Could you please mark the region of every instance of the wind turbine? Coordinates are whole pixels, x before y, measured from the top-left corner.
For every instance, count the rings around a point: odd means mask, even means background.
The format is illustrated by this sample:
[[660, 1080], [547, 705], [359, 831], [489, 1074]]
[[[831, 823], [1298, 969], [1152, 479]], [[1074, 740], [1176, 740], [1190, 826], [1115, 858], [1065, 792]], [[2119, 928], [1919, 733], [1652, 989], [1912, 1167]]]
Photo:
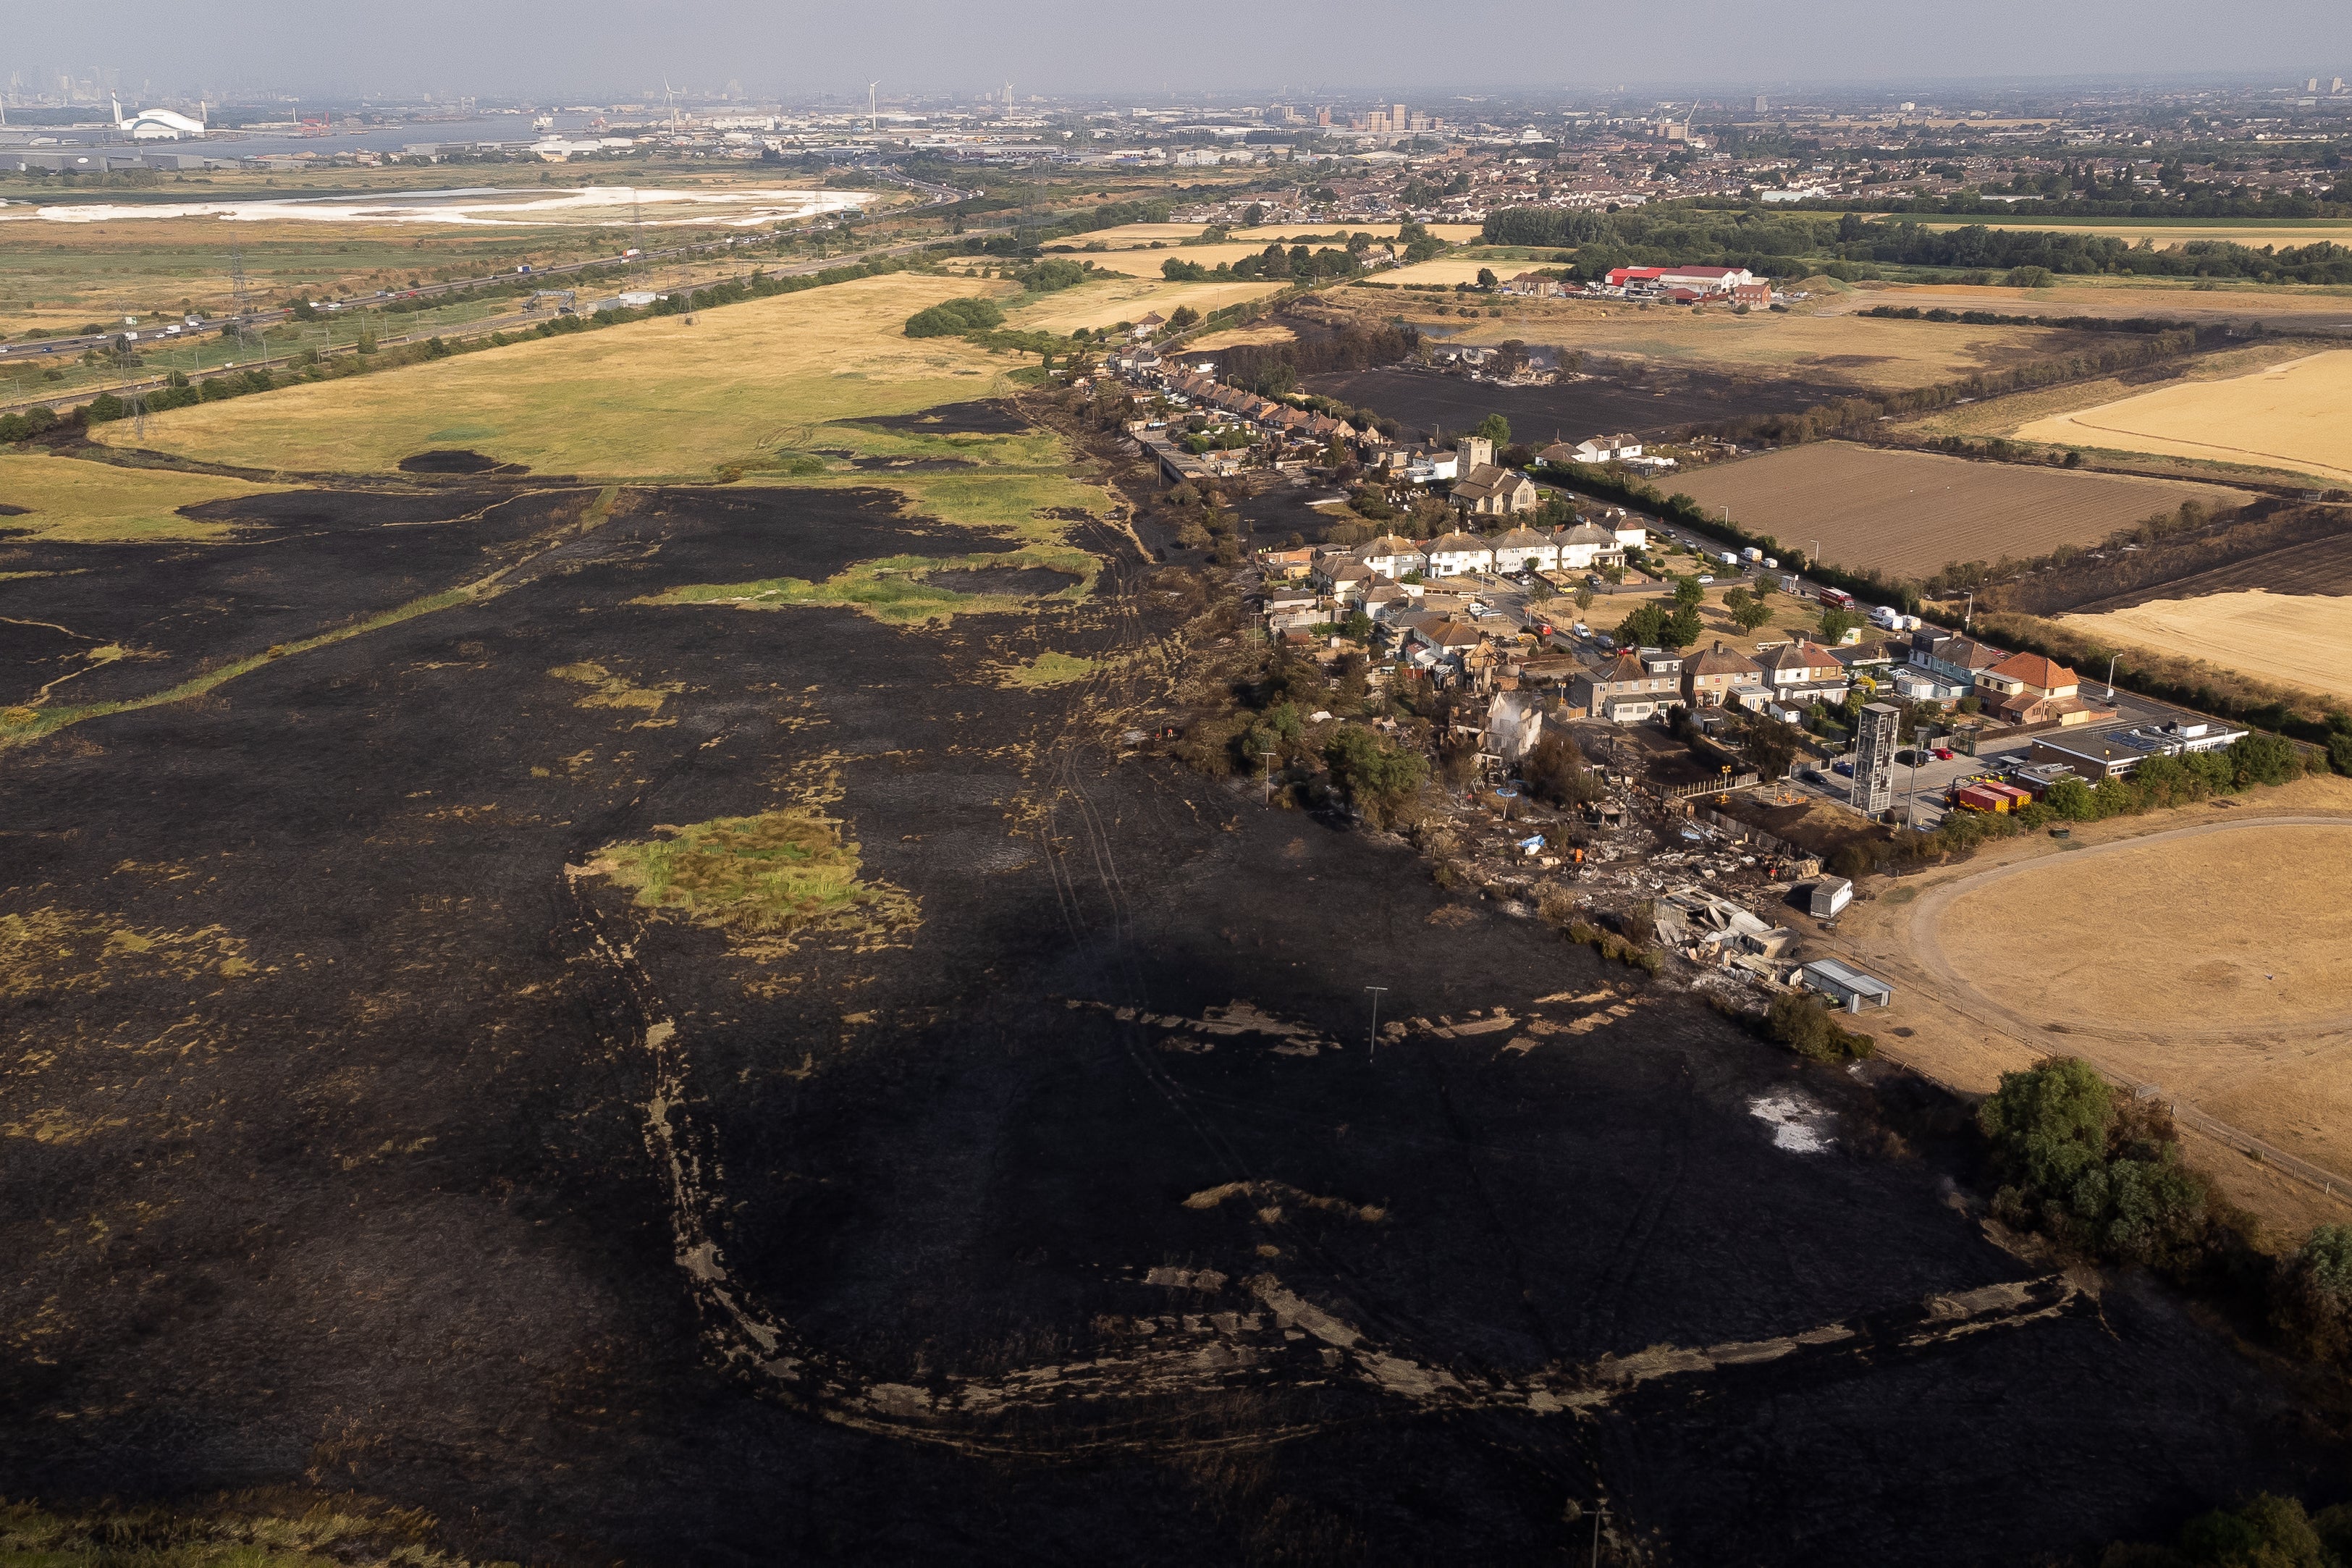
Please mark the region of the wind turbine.
[[664, 83], [666, 102], [669, 110], [673, 132], [676, 133], [679, 128], [678, 117], [675, 103], [675, 94], [664, 75]]

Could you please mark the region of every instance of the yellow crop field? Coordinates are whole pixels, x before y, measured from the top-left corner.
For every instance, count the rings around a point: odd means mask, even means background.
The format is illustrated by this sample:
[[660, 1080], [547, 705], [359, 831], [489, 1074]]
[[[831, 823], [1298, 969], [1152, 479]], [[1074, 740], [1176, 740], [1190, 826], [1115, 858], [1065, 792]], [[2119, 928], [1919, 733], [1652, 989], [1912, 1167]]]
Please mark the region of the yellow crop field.
[[2063, 623], [2105, 642], [2124, 644], [2216, 665], [2259, 679], [2352, 700], [2352, 597], [2329, 595], [2282, 595], [2253, 589], [2145, 603], [2115, 611], [2059, 616]]
[[1049, 294], [1008, 314], [1008, 327], [1066, 333], [1079, 328], [1098, 329], [1155, 312], [1166, 316], [1180, 306], [1189, 306], [1202, 315], [1230, 305], [1275, 293], [1286, 286], [1282, 280], [1171, 283], [1150, 277], [1090, 283]]
[[[1394, 223], [1297, 223], [1227, 230], [1230, 240], [1251, 242], [1260, 250], [1268, 242], [1364, 232], [1384, 239], [1394, 237], [1399, 226]], [[1183, 240], [1194, 238], [1203, 232], [1203, 224], [1133, 224], [1095, 232], [1063, 242], [1083, 246], [1102, 242], [1115, 248], [1145, 246], [1156, 241], [1173, 248]], [[1433, 235], [1450, 243], [1467, 243], [1477, 238], [1483, 230], [1480, 225], [1435, 224], [1427, 226]], [[1333, 243], [1326, 237], [1321, 243]]]
[[2221, 461], [2281, 466], [2342, 483], [2352, 482], [2352, 351], [2334, 350], [2278, 364], [2233, 379], [2176, 384], [2111, 403], [2033, 421], [2018, 430], [2020, 439]]
[[1191, 340], [1186, 345], [1188, 349], [1203, 351], [1245, 345], [1262, 345], [1296, 342], [1296, 333], [1288, 327], [1278, 324], [1265, 324], [1223, 330]]
[[23, 510], [21, 514], [0, 514], [0, 544], [13, 538], [58, 542], [105, 543], [138, 541], [211, 541], [229, 536], [234, 525], [182, 518], [180, 509], [215, 500], [268, 492], [272, 488], [215, 476], [138, 468], [45, 454], [0, 454], [0, 506]]
[[1952, 283], [1912, 284], [1868, 281], [1840, 291], [1814, 289], [1812, 299], [1791, 307], [1798, 311], [1843, 314], [1884, 306], [1986, 311], [2032, 316], [2153, 317], [2196, 321], [2243, 321], [2259, 319], [2286, 329], [2301, 319], [2324, 326], [2352, 316], [2352, 289], [2266, 286], [2252, 282], [2061, 278], [2049, 288], [2031, 289]]
[[1376, 281], [1406, 284], [1431, 284], [1450, 285], [1475, 281], [1480, 269], [1496, 270], [1499, 276], [1503, 275], [1493, 261], [1469, 258], [1441, 257], [1432, 260], [1372, 274]]
[[1233, 264], [1244, 258], [1263, 255], [1263, 244], [1226, 243], [1162, 250], [1128, 249], [1083, 254], [1072, 258], [1091, 262], [1098, 268], [1140, 277], [1161, 278], [1165, 262], [1173, 259], [1197, 264], [1206, 268]]
[[[1660, 305], [1647, 310], [1625, 302], [1503, 300], [1501, 318], [1454, 319], [1431, 316], [1431, 303], [1407, 296], [1396, 305], [1408, 319], [1443, 320], [1448, 343], [1491, 344], [1512, 339], [1567, 347], [1602, 356], [1873, 387], [1910, 387], [2036, 359], [2063, 350], [2073, 338], [2062, 331], [2032, 327], [1975, 325], [1847, 316], [1814, 316], [1753, 311], [1743, 317], [1723, 308], [1698, 311]], [[1351, 304], [1377, 298], [1376, 310], [1388, 310], [1392, 297], [1359, 291], [1349, 297]]]
[[[705, 478], [727, 464], [759, 465], [821, 422], [903, 413], [990, 391], [1014, 363], [954, 338], [907, 339], [905, 317], [946, 297], [1012, 291], [1003, 284], [899, 273], [702, 311], [693, 321], [667, 316], [576, 335], [526, 342], [352, 379], [317, 384], [150, 416], [146, 447], [232, 465], [292, 472], [384, 472], [420, 451], [463, 448], [551, 475]], [[100, 439], [130, 445], [126, 425], [101, 426]]]

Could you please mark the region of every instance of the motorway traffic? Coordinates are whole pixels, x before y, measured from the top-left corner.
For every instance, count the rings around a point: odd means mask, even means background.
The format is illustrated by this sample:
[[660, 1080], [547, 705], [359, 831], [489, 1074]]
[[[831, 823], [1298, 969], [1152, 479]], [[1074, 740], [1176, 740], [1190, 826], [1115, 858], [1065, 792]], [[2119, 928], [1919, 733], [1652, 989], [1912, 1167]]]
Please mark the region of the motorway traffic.
[[[337, 309], [461, 294], [489, 284], [512, 282], [516, 278], [554, 279], [605, 268], [646, 266], [725, 252], [740, 245], [761, 243], [765, 237], [732, 236], [724, 238], [658, 249], [629, 248], [617, 255], [547, 267], [521, 266], [509, 272], [450, 280], [402, 290], [378, 290], [367, 296], [316, 302], [323, 308]], [[0, 343], [0, 363], [121, 345], [180, 342], [242, 323], [258, 330], [293, 318], [292, 307], [250, 310], [232, 318], [185, 317], [179, 323], [155, 324], [125, 317], [121, 330]], [[890, 173], [889, 177], [926, 196], [914, 211], [967, 200], [974, 194]], [[896, 247], [882, 247], [780, 270], [788, 272], [819, 269], [861, 257], [895, 253]]]

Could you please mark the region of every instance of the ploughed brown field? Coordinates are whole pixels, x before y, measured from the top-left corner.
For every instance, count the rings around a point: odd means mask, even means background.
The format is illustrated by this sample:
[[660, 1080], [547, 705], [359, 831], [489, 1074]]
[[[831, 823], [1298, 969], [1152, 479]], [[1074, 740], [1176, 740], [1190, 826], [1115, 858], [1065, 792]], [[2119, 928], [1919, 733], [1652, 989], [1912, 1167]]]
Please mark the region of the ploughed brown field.
[[1827, 442], [1785, 448], [1692, 473], [1666, 485], [1748, 530], [1773, 534], [1786, 548], [1811, 550], [1818, 540], [1820, 559], [1841, 567], [1924, 576], [1950, 563], [2034, 557], [2063, 544], [2091, 544], [2126, 526], [2194, 498], [2213, 506], [2236, 506], [2249, 498], [2242, 492], [2222, 487], [2032, 468]]

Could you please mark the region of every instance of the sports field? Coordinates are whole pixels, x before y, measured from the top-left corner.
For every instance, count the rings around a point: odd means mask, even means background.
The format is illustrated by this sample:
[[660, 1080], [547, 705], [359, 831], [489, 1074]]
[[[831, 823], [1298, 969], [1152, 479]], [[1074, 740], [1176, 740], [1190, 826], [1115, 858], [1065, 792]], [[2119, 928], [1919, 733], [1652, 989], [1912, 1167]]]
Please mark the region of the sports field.
[[84, 543], [178, 541], [199, 542], [226, 538], [234, 531], [228, 523], [194, 521], [177, 515], [180, 509], [211, 501], [267, 492], [268, 487], [215, 476], [130, 468], [41, 453], [0, 453], [0, 507], [24, 510], [0, 514], [0, 547], [13, 541]]
[[[528, 342], [351, 379], [303, 386], [151, 416], [145, 447], [226, 464], [290, 472], [384, 472], [420, 451], [463, 448], [551, 475], [708, 478], [723, 466], [770, 467], [778, 448], [806, 445], [812, 429], [825, 421], [907, 413], [960, 396], [984, 396], [1017, 362], [952, 338], [907, 339], [905, 317], [941, 299], [980, 292], [1010, 293], [1008, 285], [899, 273], [702, 311], [693, 319], [666, 316], [576, 335]], [[129, 446], [131, 434], [122, 424], [100, 427], [100, 440]]]
[[2282, 363], [2232, 379], [2178, 383], [2106, 404], [2032, 421], [2016, 431], [2020, 439], [2051, 444], [2285, 468], [2340, 484], [2352, 483], [2352, 350], [2333, 350]]
[[1781, 449], [1691, 472], [1665, 484], [1746, 528], [1776, 536], [1784, 548], [1808, 550], [1818, 541], [1820, 560], [1843, 567], [1924, 576], [1950, 563], [2037, 557], [2062, 544], [2085, 545], [2192, 498], [2221, 508], [2243, 503], [2245, 493], [2213, 486], [2083, 473], [1823, 442]]
[[2253, 589], [2179, 599], [2156, 600], [2113, 611], [2058, 617], [2064, 624], [2100, 639], [2216, 665], [2263, 680], [2352, 700], [2352, 597], [2326, 595], [2277, 594]]
[[1911, 930], [1922, 954], [1991, 1007], [1996, 1021], [2024, 1022], [2053, 1049], [2077, 1049], [2102, 1066], [2195, 1101], [2203, 1111], [2339, 1172], [2352, 1172], [2352, 946], [2342, 940], [2341, 869], [2352, 853], [2352, 822], [2215, 824], [2209, 813], [2200, 831], [2096, 847], [2088, 854], [2049, 853], [2004, 872], [1970, 875], [1920, 900]]

